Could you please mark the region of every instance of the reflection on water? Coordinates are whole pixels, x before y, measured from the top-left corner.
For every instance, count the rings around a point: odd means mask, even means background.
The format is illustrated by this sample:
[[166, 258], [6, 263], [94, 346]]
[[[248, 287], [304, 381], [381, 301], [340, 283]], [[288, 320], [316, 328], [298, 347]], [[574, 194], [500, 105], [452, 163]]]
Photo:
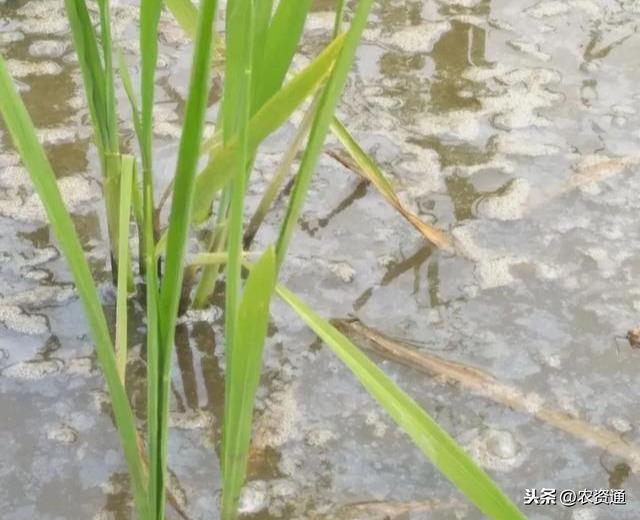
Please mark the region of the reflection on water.
[[[631, 351], [616, 357], [611, 338], [638, 324], [638, 155], [640, 108], [638, 56], [640, 14], [635, 3], [606, 0], [514, 3], [503, 0], [415, 1], [379, 2], [359, 54], [358, 67], [341, 108], [351, 129], [388, 172], [404, 202], [424, 218], [452, 231], [462, 255], [448, 256], [432, 249], [370, 189], [331, 156], [323, 157], [282, 279], [328, 318], [355, 314], [366, 323], [424, 349], [444, 351], [458, 361], [475, 365], [564, 411], [617, 433], [630, 443], [638, 443], [637, 355]], [[0, 136], [0, 388], [0, 442], [0, 501], [6, 518], [133, 518], [129, 488], [102, 381], [77, 301], [68, 288], [69, 275], [31, 198], [31, 187], [3, 131]], [[433, 498], [448, 506], [429, 511], [429, 518], [481, 518], [454, 499], [454, 491], [387, 420], [334, 357], [277, 301], [265, 356], [244, 510], [249, 519], [358, 517], [349, 504], [392, 500], [396, 511], [379, 517], [406, 518], [407, 510]], [[0, 3], [0, 51], [9, 58], [59, 177], [69, 179], [69, 202], [112, 321], [115, 298], [109, 280], [95, 153], [61, 0], [23, 0]], [[636, 519], [639, 513], [637, 468], [521, 415], [387, 362], [382, 366], [485, 464], [513, 498], [525, 488], [540, 485], [567, 488], [625, 487], [629, 503], [615, 518]], [[177, 329], [173, 380], [170, 455], [175, 498], [190, 519], [215, 518], [219, 500], [218, 461], [224, 369], [220, 305], [186, 316]], [[160, 183], [172, 173], [190, 47], [167, 16], [163, 21], [156, 132], [161, 158]], [[137, 304], [132, 310], [128, 388], [142, 429], [146, 410], [143, 308]], [[125, 2], [114, 6], [118, 36], [135, 73], [136, 6]], [[273, 167], [291, 131], [289, 127], [273, 138], [255, 166], [262, 173]], [[315, 1], [310, 40], [327, 27], [334, 1]], [[550, 518], [593, 518], [591, 509], [549, 510]], [[509, 438], [522, 465], [516, 470], [497, 439]], [[257, 237], [256, 249], [264, 247], [274, 228]], [[258, 186], [248, 194], [250, 204], [257, 203]], [[125, 142], [133, 141], [133, 128], [125, 127]], [[60, 505], [61, 495], [77, 498]]]

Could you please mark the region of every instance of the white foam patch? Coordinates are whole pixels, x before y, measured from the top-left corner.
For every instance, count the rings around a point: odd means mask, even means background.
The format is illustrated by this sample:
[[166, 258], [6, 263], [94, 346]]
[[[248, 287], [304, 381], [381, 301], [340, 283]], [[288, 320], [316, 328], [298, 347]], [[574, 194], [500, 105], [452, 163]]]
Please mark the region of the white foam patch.
[[171, 414], [170, 421], [170, 427], [185, 430], [208, 430], [214, 425], [214, 418], [212, 414], [201, 410], [193, 411], [194, 410], [178, 414], [175, 413]]
[[414, 53], [427, 53], [433, 51], [433, 46], [437, 43], [444, 33], [452, 29], [449, 21], [443, 22], [435, 22], [407, 27], [394, 32], [387, 37], [383, 37], [386, 43], [393, 45], [407, 52]]
[[531, 16], [538, 19], [559, 16], [567, 13], [571, 10], [568, 2], [564, 1], [550, 0], [546, 0], [536, 4], [536, 5], [526, 11]]
[[526, 133], [522, 133], [516, 134], [512, 133], [510, 134], [501, 134], [497, 135], [493, 143], [496, 149], [499, 153], [532, 157], [538, 157], [556, 155], [560, 153], [562, 149], [556, 145], [545, 143], [538, 143], [532, 140], [530, 135]]
[[48, 128], [38, 129], [38, 137], [43, 145], [56, 145], [75, 142], [79, 136], [77, 130], [72, 127], [57, 127], [53, 128]]
[[452, 233], [455, 241], [456, 250], [463, 256], [475, 262], [475, 274], [479, 284], [482, 289], [491, 289], [509, 285], [514, 281], [511, 271], [511, 267], [519, 264], [526, 263], [527, 259], [523, 257], [507, 255], [503, 254], [483, 248], [477, 244], [474, 238], [470, 227], [466, 225], [462, 225], [455, 228]]
[[50, 425], [46, 428], [47, 432], [47, 438], [48, 440], [63, 444], [70, 444], [76, 441], [78, 437], [78, 433], [75, 429], [70, 426], [66, 424], [53, 424], [55, 425]]
[[527, 458], [526, 454], [511, 432], [504, 430], [499, 430], [489, 429], [477, 436], [469, 443], [468, 450], [473, 459], [479, 462], [480, 466], [496, 471], [508, 471], [520, 467]]
[[11, 379], [29, 381], [39, 380], [52, 375], [60, 371], [62, 364], [60, 361], [48, 360], [44, 360], [40, 361], [28, 361], [17, 363], [6, 368], [0, 372], [1, 375]]
[[28, 314], [19, 307], [15, 305], [0, 305], [0, 324], [8, 329], [21, 334], [36, 335], [46, 334], [49, 330], [47, 321], [44, 316]]
[[[75, 176], [65, 177], [58, 181], [59, 189], [68, 209], [72, 212], [84, 212], [87, 208], [87, 203], [97, 200], [100, 196], [100, 191], [95, 184], [87, 180], [81, 176]], [[11, 195], [5, 199], [0, 199], [0, 214], [18, 221], [31, 222], [43, 222], [47, 221], [47, 215], [38, 195], [35, 192], [22, 203], [16, 193]]]
[[25, 37], [24, 34], [18, 31], [7, 31], [5, 32], [0, 32], [0, 45], [8, 44], [13, 43], [24, 40]]
[[300, 436], [299, 426], [302, 419], [301, 412], [295, 394], [296, 385], [292, 384], [284, 390], [275, 392], [268, 398], [263, 415], [258, 420], [256, 424], [256, 433], [254, 437], [254, 446], [258, 449], [263, 449], [267, 447], [280, 447], [290, 440]]
[[5, 296], [0, 303], [3, 305], [10, 305], [23, 306], [27, 308], [38, 308], [61, 304], [67, 302], [75, 295], [75, 291], [73, 287], [69, 285], [52, 285], [48, 286], [41, 286], [28, 290]]
[[64, 15], [53, 13], [48, 18], [26, 18], [21, 23], [21, 29], [28, 34], [44, 34], [48, 36], [55, 34], [67, 34], [70, 30], [69, 23]]
[[480, 135], [481, 124], [477, 112], [461, 110], [449, 112], [445, 115], [427, 114], [420, 118], [418, 132], [423, 135], [432, 135], [440, 137], [452, 137], [461, 140], [468, 141], [472, 141]]
[[539, 45], [534, 43], [521, 40], [512, 40], [508, 42], [511, 47], [522, 53], [530, 56], [541, 61], [550, 61], [552, 56], [542, 51], [541, 50]]
[[516, 179], [510, 182], [506, 190], [499, 195], [489, 196], [483, 199], [478, 203], [477, 208], [478, 213], [485, 217], [502, 220], [516, 220], [522, 218], [531, 190], [529, 182], [524, 179]]
[[63, 70], [61, 66], [57, 63], [50, 61], [31, 62], [14, 59], [8, 59], [6, 61], [9, 72], [14, 78], [24, 78], [30, 76], [57, 75], [61, 74]]
[[29, 47], [29, 55], [39, 58], [57, 58], [62, 56], [66, 51], [67, 47], [67, 43], [59, 40], [39, 40], [32, 43]]

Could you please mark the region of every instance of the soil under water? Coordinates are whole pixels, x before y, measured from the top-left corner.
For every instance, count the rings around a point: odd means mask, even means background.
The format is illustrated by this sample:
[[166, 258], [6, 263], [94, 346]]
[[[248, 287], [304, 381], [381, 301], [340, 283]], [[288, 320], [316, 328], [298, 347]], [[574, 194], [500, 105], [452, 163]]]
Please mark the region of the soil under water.
[[[366, 324], [424, 350], [481, 369], [549, 406], [614, 432], [629, 443], [640, 444], [640, 352], [615, 339], [640, 324], [640, 178], [637, 174], [640, 160], [640, 2], [633, 0], [510, 1], [506, 0], [377, 1], [339, 115], [390, 176], [404, 203], [424, 219], [454, 234], [458, 255], [435, 251], [377, 193], [328, 155], [322, 158], [281, 279], [327, 317], [357, 316]], [[82, 310], [30, 182], [2, 130], [0, 148], [0, 506], [2, 519], [125, 519], [134, 518], [125, 467]], [[254, 444], [243, 510], [250, 519], [360, 518], [463, 519], [481, 518], [370, 399], [346, 369], [281, 302], [275, 301], [258, 404]], [[640, 482], [633, 464], [540, 422], [532, 414], [516, 411], [403, 366], [377, 359], [388, 373], [466, 447], [519, 504], [526, 488], [588, 489], [625, 488], [627, 505], [536, 506], [523, 509], [531, 519], [637, 519], [640, 515]], [[62, 0], [0, 0], [0, 47], [38, 126], [95, 272], [111, 319], [114, 313], [96, 156]], [[220, 486], [216, 450], [222, 406], [223, 369], [220, 307], [186, 314], [177, 330], [169, 456], [175, 493], [189, 519], [217, 519]], [[163, 16], [156, 120], [158, 195], [172, 174], [191, 48], [169, 15]], [[301, 116], [267, 140], [258, 158], [248, 203], [255, 206]], [[136, 412], [143, 421], [145, 405], [142, 308], [132, 309], [129, 384]], [[326, 43], [333, 22], [332, 3], [322, 1], [308, 20], [303, 52], [295, 61], [300, 67]], [[137, 7], [130, 1], [113, 3], [116, 37], [135, 73]], [[257, 249], [273, 241], [284, 208], [281, 202], [257, 238]], [[124, 146], [134, 147], [133, 128], [124, 127]], [[387, 504], [349, 506], [382, 501]]]

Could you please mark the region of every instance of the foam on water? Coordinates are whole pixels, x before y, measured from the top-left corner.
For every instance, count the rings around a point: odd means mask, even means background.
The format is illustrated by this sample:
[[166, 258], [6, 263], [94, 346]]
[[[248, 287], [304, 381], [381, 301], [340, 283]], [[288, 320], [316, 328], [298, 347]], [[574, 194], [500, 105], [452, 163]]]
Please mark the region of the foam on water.
[[58, 63], [51, 61], [45, 61], [33, 62], [15, 59], [6, 60], [7, 67], [11, 75], [15, 78], [23, 78], [31, 76], [58, 75], [62, 73], [63, 69]]
[[513, 179], [504, 191], [496, 195], [486, 196], [479, 201], [476, 207], [478, 214], [488, 218], [503, 220], [514, 220], [522, 218], [527, 205], [531, 189], [530, 183], [524, 179]]
[[[74, 212], [83, 212], [87, 210], [88, 203], [95, 201], [100, 198], [100, 191], [94, 182], [90, 181], [79, 175], [61, 178], [58, 182], [58, 187], [69, 211]], [[38, 195], [33, 193], [23, 203], [16, 194], [12, 194], [7, 198], [0, 198], [0, 214], [19, 221], [30, 222], [43, 222], [47, 220], [46, 212]]]
[[45, 316], [28, 314], [19, 307], [14, 305], [0, 304], [0, 325], [8, 329], [21, 334], [40, 335], [47, 333], [49, 330], [48, 322]]
[[66, 52], [68, 45], [66, 42], [58, 40], [39, 40], [32, 43], [29, 47], [29, 54], [37, 58], [59, 58]]
[[35, 360], [33, 361], [20, 362], [9, 366], [0, 371], [0, 376], [12, 379], [19, 380], [30, 381], [39, 380], [57, 373], [62, 369], [62, 362], [55, 360]]

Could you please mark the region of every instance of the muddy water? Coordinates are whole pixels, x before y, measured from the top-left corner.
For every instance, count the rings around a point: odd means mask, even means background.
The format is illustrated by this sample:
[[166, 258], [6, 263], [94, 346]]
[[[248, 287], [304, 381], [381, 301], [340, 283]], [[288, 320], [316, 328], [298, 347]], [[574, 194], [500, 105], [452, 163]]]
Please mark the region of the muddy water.
[[[503, 382], [537, 396], [546, 405], [612, 431], [630, 443], [638, 443], [640, 353], [614, 337], [640, 324], [638, 201], [640, 129], [639, 2], [631, 0], [586, 0], [527, 2], [497, 0], [421, 1], [378, 1], [340, 112], [351, 129], [391, 176], [404, 202], [424, 219], [452, 232], [459, 255], [434, 251], [370, 189], [329, 157], [323, 157], [282, 279], [327, 317], [355, 316], [387, 334], [413, 341], [419, 348], [484, 369]], [[126, 472], [110, 416], [109, 403], [70, 278], [20, 164], [3, 133], [0, 145], [0, 432], [0, 506], [6, 519], [133, 519]], [[266, 357], [248, 486], [242, 505], [248, 518], [480, 518], [375, 406], [350, 375], [282, 303], [276, 302]], [[381, 366], [457, 438], [516, 500], [529, 488], [586, 489], [625, 488], [627, 506], [541, 506], [524, 510], [533, 519], [637, 519], [640, 515], [640, 483], [633, 465], [522, 414], [387, 361]], [[111, 317], [113, 310], [96, 163], [87, 113], [60, 0], [0, 1], [0, 44], [39, 128], [97, 276]], [[174, 491], [189, 519], [216, 518], [220, 489], [216, 451], [222, 401], [221, 310], [218, 306], [184, 317], [177, 334], [170, 455]], [[167, 181], [173, 166], [190, 48], [168, 16], [163, 19], [156, 128], [159, 184]], [[294, 128], [291, 123], [269, 140], [258, 160], [249, 202], [255, 204]], [[142, 328], [134, 326], [128, 382], [140, 421], [144, 420]], [[304, 55], [312, 55], [325, 40], [332, 23], [329, 2], [319, 2], [308, 24]], [[115, 6], [116, 35], [134, 66], [136, 8], [121, 2]], [[258, 248], [272, 240], [283, 208], [279, 206], [258, 238]], [[387, 510], [349, 508], [350, 503], [392, 501]], [[133, 129], [125, 127], [124, 146], [133, 146]], [[132, 323], [141, 323], [141, 308], [135, 308]]]

